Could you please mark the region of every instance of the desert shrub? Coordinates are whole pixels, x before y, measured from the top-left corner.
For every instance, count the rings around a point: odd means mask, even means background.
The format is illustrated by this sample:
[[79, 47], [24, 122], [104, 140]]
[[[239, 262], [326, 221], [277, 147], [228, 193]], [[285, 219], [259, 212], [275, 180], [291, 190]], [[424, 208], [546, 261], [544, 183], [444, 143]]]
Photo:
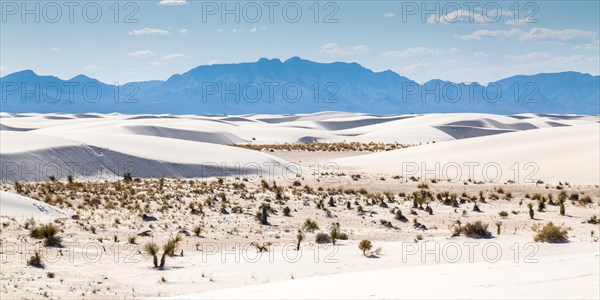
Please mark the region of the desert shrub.
[[29, 266], [32, 266], [38, 268], [44, 268], [44, 264], [43, 264], [41, 256], [39, 251], [37, 250], [35, 250], [34, 254], [31, 256], [27, 262], [28, 267]]
[[507, 218], [508, 217], [508, 213], [505, 211], [501, 211], [500, 213], [499, 211], [499, 216], [503, 218]]
[[55, 225], [50, 223], [39, 227], [33, 228], [30, 233], [31, 237], [44, 240], [44, 246], [54, 246], [58, 247], [61, 246], [62, 239], [58, 236], [59, 228]]
[[192, 229], [192, 233], [193, 232], [195, 236], [200, 236], [200, 234], [202, 231], [202, 227], [201, 225], [197, 225]]
[[152, 242], [151, 242], [144, 244], [144, 252], [148, 255], [153, 257], [153, 262], [154, 268], [158, 268], [158, 260], [157, 255], [159, 250], [157, 244]]
[[465, 235], [469, 237], [477, 238], [482, 237], [491, 237], [491, 233], [488, 230], [488, 224], [481, 221], [477, 221], [473, 223], [468, 223], [464, 225], [461, 229], [461, 232]]
[[316, 243], [321, 244], [330, 243], [332, 240], [330, 235], [325, 233], [321, 233], [323, 232], [316, 234], [315, 241]]
[[310, 219], [306, 219], [305, 224], [304, 222], [303, 228], [304, 230], [309, 232], [313, 232], [319, 228], [316, 222]]
[[256, 248], [258, 252], [268, 252], [269, 250], [269, 248], [272, 244], [268, 242], [267, 243], [263, 243], [262, 245], [255, 242], [253, 242], [250, 244]]
[[537, 233], [534, 237], [534, 241], [537, 242], [558, 243], [568, 241], [568, 233], [567, 229], [563, 228], [564, 227], [554, 225], [551, 221], [542, 227], [535, 226], [531, 228]]
[[132, 177], [131, 173], [129, 172], [125, 172], [123, 175], [123, 181], [127, 182], [131, 182], [133, 178]]
[[580, 198], [579, 202], [581, 205], [585, 205], [588, 204], [593, 203], [593, 202], [590, 196], [586, 196], [581, 198]]
[[301, 242], [305, 239], [305, 235], [300, 231], [299, 231], [296, 237], [297, 241], [297, 246], [296, 250], [298, 251], [300, 250], [300, 246]]
[[134, 235], [132, 235], [128, 237], [128, 240], [129, 244], [136, 244], [136, 236]]
[[364, 239], [366, 240], [362, 240], [358, 245], [358, 247], [362, 252], [364, 256], [367, 256], [367, 251], [370, 251], [372, 247], [372, 245], [371, 241]]
[[259, 209], [255, 216], [257, 220], [258, 221], [263, 225], [269, 225], [268, 218], [269, 211], [270, 207], [268, 204], [264, 203], [259, 207]]
[[284, 216], [288, 217], [292, 216], [289, 214], [291, 213], [291, 209], [290, 208], [286, 206], [283, 210], [283, 212]]

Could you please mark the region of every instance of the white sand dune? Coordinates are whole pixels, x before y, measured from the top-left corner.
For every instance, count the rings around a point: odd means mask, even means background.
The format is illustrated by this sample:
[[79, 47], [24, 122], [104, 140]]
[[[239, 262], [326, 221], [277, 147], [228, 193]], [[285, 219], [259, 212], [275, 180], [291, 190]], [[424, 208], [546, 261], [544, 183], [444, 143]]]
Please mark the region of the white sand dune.
[[63, 217], [68, 216], [67, 212], [53, 206], [29, 198], [5, 191], [0, 191], [0, 217], [13, 217], [19, 219], [24, 219], [32, 217], [36, 219], [51, 219], [57, 217]]
[[[600, 295], [598, 287], [600, 272], [598, 268], [589, 268], [590, 265], [600, 265], [600, 255], [596, 253], [541, 257], [538, 263], [516, 263], [511, 261], [446, 264], [441, 264], [426, 266], [413, 266], [401, 268], [349, 273], [307, 278], [228, 289], [168, 298], [169, 299], [368, 299], [526, 299], [598, 299]], [[556, 270], [561, 270], [558, 276]]]
[[[490, 178], [502, 183], [511, 180], [522, 183], [532, 183], [539, 179], [552, 182], [564, 181], [595, 185], [600, 184], [600, 126], [592, 124], [576, 126], [548, 128], [514, 132], [432, 144], [380, 153], [363, 155], [358, 158], [342, 158], [333, 161], [341, 168], [373, 173], [384, 173], [427, 178], [466, 180], [470, 179], [490, 181]], [[472, 170], [468, 168], [469, 163], [478, 163]]]
[[[186, 177], [202, 177], [216, 173], [198, 171], [204, 164], [223, 166], [222, 176], [233, 175], [235, 166], [258, 166], [262, 169], [254, 173], [278, 177], [286, 170], [274, 172], [268, 168], [269, 164], [286, 165], [286, 161], [267, 154], [228, 146], [234, 144], [252, 143], [256, 144], [308, 142], [381, 142], [417, 145], [436, 142], [435, 146], [407, 149], [398, 157], [394, 154], [377, 154], [356, 162], [338, 161], [341, 166], [371, 172], [397, 172], [397, 163], [404, 161], [422, 161], [430, 158], [434, 161], [462, 161], [468, 158], [485, 162], [498, 160], [504, 164], [522, 160], [548, 162], [559, 160], [556, 168], [541, 168], [539, 178], [567, 180], [574, 182], [597, 183], [598, 176], [587, 174], [597, 169], [587, 167], [584, 162], [598, 162], [597, 146], [588, 147], [597, 137], [598, 118], [589, 116], [526, 115], [508, 116], [485, 114], [438, 114], [382, 116], [366, 114], [338, 112], [324, 112], [312, 114], [286, 115], [247, 115], [235, 116], [213, 115], [132, 115], [110, 114], [2, 114], [0, 130], [2, 141], [0, 149], [2, 164], [38, 164], [29, 169], [54, 163], [58, 165], [73, 164], [78, 165], [97, 164], [99, 172], [117, 176], [124, 171], [114, 166], [126, 163], [135, 164], [141, 177], [177, 176]], [[85, 172], [60, 167], [60, 178], [70, 174], [85, 177]], [[2, 176], [3, 181], [19, 180], [17, 175], [5, 171]], [[584, 172], [570, 170], [553, 172], [567, 166], [581, 166]], [[530, 143], [535, 143], [528, 149], [525, 154], [516, 153]], [[448, 157], [436, 157], [435, 152], [445, 153]], [[512, 152], [503, 156], [503, 150]], [[37, 176], [43, 180], [48, 176]]]

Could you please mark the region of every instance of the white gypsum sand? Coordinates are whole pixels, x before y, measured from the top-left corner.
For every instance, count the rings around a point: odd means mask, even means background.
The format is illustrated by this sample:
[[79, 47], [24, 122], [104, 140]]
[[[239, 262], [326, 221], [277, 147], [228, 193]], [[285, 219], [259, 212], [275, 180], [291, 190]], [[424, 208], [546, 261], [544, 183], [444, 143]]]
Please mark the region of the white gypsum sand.
[[[383, 116], [352, 113], [326, 112], [302, 115], [253, 115], [229, 116], [85, 114], [0, 114], [2, 176], [0, 212], [2, 216], [0, 296], [4, 298], [220, 298], [484, 298], [598, 298], [598, 224], [592, 224], [599, 211], [599, 131], [598, 116], [455, 114]], [[397, 143], [411, 147], [383, 152], [280, 150], [257, 147], [260, 151], [231, 146], [235, 144], [282, 144], [315, 141], [322, 143]], [[454, 174], [434, 171], [435, 181], [428, 172], [402, 170], [402, 162], [434, 170], [432, 164], [497, 163], [506, 175], [493, 182], [480, 175], [448, 181]], [[154, 241], [159, 248], [159, 262], [165, 242], [179, 234], [183, 238], [162, 269], [156, 269], [143, 247]], [[568, 243], [535, 243], [533, 226], [544, 226], [550, 221], [568, 231]], [[30, 235], [33, 229], [50, 224], [57, 227], [63, 247], [45, 247], [45, 241]], [[493, 237], [474, 239], [463, 233], [453, 236], [460, 220], [461, 226], [481, 220]], [[329, 234], [334, 222], [348, 238], [317, 245], [317, 234]], [[43, 268], [26, 265], [36, 248], [41, 250]], [[364, 256], [357, 246], [363, 238], [372, 241], [371, 257]], [[524, 165], [533, 161], [538, 168], [530, 183], [522, 177], [530, 174]], [[261, 224], [256, 217], [268, 203], [268, 225]], [[512, 182], [509, 174], [515, 162], [521, 167], [519, 179]], [[123, 163], [129, 163], [134, 180], [125, 182], [124, 177]], [[300, 252], [296, 251], [298, 229], [305, 233]], [[319, 226], [314, 232], [303, 227], [308, 218]], [[566, 212], [562, 215], [558, 201], [564, 197]], [[422, 201], [422, 208], [414, 208], [414, 200]], [[262, 253], [253, 243], [269, 250]], [[536, 215], [530, 218], [528, 204]], [[474, 246], [473, 257], [467, 253]]]

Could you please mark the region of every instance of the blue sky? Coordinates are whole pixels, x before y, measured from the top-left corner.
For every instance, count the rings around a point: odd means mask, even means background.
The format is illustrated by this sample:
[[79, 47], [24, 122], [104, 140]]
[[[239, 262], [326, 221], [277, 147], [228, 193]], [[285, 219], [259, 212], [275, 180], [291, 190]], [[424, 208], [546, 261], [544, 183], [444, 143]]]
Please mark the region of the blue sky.
[[[157, 79], [164, 80], [173, 74], [182, 73], [198, 65], [255, 61], [262, 57], [286, 59], [295, 56], [321, 62], [345, 61], [356, 62], [375, 71], [391, 69], [418, 82], [436, 78], [460, 82], [477, 81], [483, 83], [518, 74], [532, 74], [545, 72], [576, 71], [598, 75], [600, 71], [598, 36], [600, 10], [598, 1], [550, 1], [524, 2], [458, 1], [454, 2], [416, 1], [350, 1], [340, 2], [314, 1], [280, 2], [274, 1], [262, 2], [159, 0], [132, 2], [97, 1], [83, 9], [87, 1], [71, 7], [62, 2], [2, 1], [0, 31], [0, 65], [2, 76], [25, 69], [32, 69], [39, 74], [51, 74], [66, 79], [82, 73], [108, 83]], [[235, 9], [236, 3], [240, 7], [236, 14], [222, 15], [223, 8]], [[33, 9], [34, 13], [24, 14], [24, 9]], [[271, 6], [273, 20], [268, 19]], [[208, 12], [216, 7], [215, 14]], [[257, 16], [257, 6], [262, 14]], [[295, 15], [298, 8], [302, 15]]]

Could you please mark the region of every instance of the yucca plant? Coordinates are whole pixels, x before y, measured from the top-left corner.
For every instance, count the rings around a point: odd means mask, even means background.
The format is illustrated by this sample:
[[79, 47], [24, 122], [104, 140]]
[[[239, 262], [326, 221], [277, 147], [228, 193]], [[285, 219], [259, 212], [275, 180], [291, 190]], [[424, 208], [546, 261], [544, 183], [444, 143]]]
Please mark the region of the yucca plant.
[[43, 264], [41, 256], [39, 250], [35, 250], [34, 254], [30, 258], [27, 262], [27, 265], [32, 266], [38, 268], [44, 268], [44, 264]]
[[497, 221], [495, 224], [497, 228], [497, 235], [500, 235], [501, 231], [502, 222], [501, 221]]
[[533, 206], [530, 202], [528, 205], [529, 211], [529, 213], [530, 219], [534, 219], [534, 213]]
[[557, 201], [559, 201], [560, 209], [560, 215], [564, 216], [565, 214], [565, 199], [561, 198]]
[[296, 237], [297, 239], [297, 246], [296, 250], [299, 251], [300, 249], [301, 242], [305, 239], [305, 235], [300, 231], [298, 231], [298, 233]]
[[158, 248], [157, 244], [152, 242], [148, 242], [150, 243], [145, 244], [144, 248], [144, 252], [148, 255], [153, 257], [153, 262], [154, 268], [158, 268], [158, 259], [157, 257], [159, 249]]
[[159, 266], [161, 269], [164, 268], [167, 255], [172, 256], [171, 254], [173, 254], [177, 245], [174, 239], [169, 239], [165, 245], [163, 245], [163, 253], [161, 257], [160, 264], [160, 266]]
[[59, 232], [59, 228], [53, 224], [49, 223], [40, 227], [33, 228], [30, 233], [31, 237], [44, 240], [44, 246], [54, 246], [58, 247], [61, 246], [62, 239], [58, 236], [57, 236]]
[[339, 227], [339, 225], [335, 224], [334, 224], [331, 229], [330, 232], [331, 239], [334, 246], [336, 244], [336, 240], [339, 239], [339, 238], [341, 234]]

